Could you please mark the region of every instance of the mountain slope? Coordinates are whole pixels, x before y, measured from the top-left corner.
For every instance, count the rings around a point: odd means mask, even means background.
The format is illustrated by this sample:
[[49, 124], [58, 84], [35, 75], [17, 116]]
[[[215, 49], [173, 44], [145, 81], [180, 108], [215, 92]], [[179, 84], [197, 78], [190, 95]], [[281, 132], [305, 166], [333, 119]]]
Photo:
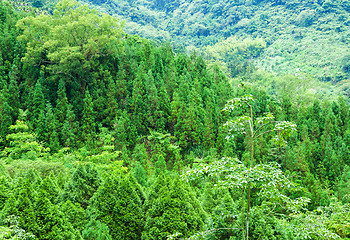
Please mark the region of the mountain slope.
[[203, 0], [175, 0], [171, 1], [153, 0], [148, 1], [144, 0], [95, 0], [89, 1], [83, 0], [100, 10], [126, 20], [125, 28], [127, 32], [162, 41], [170, 41], [177, 45], [182, 45], [190, 49], [211, 45], [232, 36], [242, 39], [249, 37], [254, 38], [262, 38], [267, 44], [265, 50], [255, 61], [259, 68], [281, 74], [294, 74], [299, 71], [311, 74], [321, 80], [336, 82], [347, 78], [349, 74], [349, 57], [350, 53], [348, 48], [350, 32], [350, 0], [315, 0], [303, 1], [299, 0], [289, 1], [284, 0], [276, 1], [241, 0], [235, 1], [223, 0], [219, 1]]

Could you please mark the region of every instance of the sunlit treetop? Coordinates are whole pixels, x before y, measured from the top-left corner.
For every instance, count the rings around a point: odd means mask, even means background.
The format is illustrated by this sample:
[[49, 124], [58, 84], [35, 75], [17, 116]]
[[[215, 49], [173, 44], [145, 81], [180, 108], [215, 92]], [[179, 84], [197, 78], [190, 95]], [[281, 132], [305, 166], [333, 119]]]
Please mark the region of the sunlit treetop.
[[57, 3], [53, 15], [43, 14], [34, 17], [32, 16], [24, 18], [17, 23], [17, 27], [23, 32], [19, 37], [20, 40], [27, 44], [27, 52], [22, 60], [33, 66], [45, 65], [54, 73], [68, 75], [73, 69], [79, 67], [79, 71], [86, 71], [92, 68], [93, 60], [99, 57], [107, 55], [116, 54], [121, 51], [121, 41], [124, 34], [123, 29], [123, 22], [107, 14], [101, 13], [94, 9], [90, 9], [87, 5], [83, 5], [73, 0], [62, 0]]

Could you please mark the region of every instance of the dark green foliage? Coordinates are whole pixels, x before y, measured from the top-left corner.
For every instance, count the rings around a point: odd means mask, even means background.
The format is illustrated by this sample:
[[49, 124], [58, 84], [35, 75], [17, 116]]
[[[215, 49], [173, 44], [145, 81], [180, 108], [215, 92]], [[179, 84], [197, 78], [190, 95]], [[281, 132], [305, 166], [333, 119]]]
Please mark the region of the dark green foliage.
[[7, 199], [9, 198], [10, 194], [10, 183], [6, 177], [4, 176], [0, 176], [0, 209], [4, 209], [3, 208]]
[[95, 119], [93, 108], [92, 98], [90, 94], [88, 88], [85, 93], [84, 102], [83, 112], [81, 130], [81, 137], [82, 141], [87, 143], [88, 145], [92, 145], [93, 143], [94, 136], [96, 132]]
[[12, 110], [10, 106], [2, 94], [0, 92], [0, 102], [1, 100], [0, 109], [0, 146], [4, 146], [5, 144], [6, 135], [9, 133], [9, 128], [12, 123], [13, 120], [11, 114]]
[[39, 122], [39, 116], [41, 111], [45, 111], [44, 110], [46, 106], [45, 101], [45, 97], [43, 92], [42, 83], [45, 80], [41, 78], [36, 82], [32, 96], [29, 99], [30, 103], [29, 114], [30, 119], [34, 122], [35, 126], [37, 126]]

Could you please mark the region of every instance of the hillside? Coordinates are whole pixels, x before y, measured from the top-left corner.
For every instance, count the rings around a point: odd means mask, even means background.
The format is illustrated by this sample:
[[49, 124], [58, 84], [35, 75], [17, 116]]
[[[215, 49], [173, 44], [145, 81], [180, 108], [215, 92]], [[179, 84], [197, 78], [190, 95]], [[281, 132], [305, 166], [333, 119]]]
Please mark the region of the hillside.
[[185, 0], [163, 1], [158, 0], [150, 1], [133, 1], [111, 0], [109, 1], [86, 1], [90, 5], [126, 21], [125, 28], [128, 33], [140, 35], [144, 37], [162, 41], [170, 41], [176, 46], [184, 46], [190, 50], [214, 44], [231, 36], [241, 39], [250, 38], [262, 38], [266, 43], [266, 47], [262, 53], [254, 59], [255, 65], [264, 70], [280, 74], [295, 74], [299, 72], [310, 74], [321, 80], [336, 82], [349, 78], [349, 51], [348, 47], [350, 32], [350, 4], [349, 0], [287, 1], [253, 1], [240, 0], [234, 1]]
[[[61, 0], [54, 6], [52, 2], [34, 1], [36, 8], [20, 1], [10, 2], [0, 0], [0, 239], [45, 240], [106, 240], [199, 239], [203, 240], [236, 239], [284, 239], [289, 240], [312, 239], [350, 239], [350, 109], [342, 95], [325, 88], [317, 79], [301, 71], [291, 75], [279, 75], [257, 69], [253, 62], [264, 54], [270, 43], [261, 38], [248, 37], [243, 38], [229, 37], [210, 46], [203, 46], [201, 53], [187, 53], [178, 48], [174, 50], [171, 43], [161, 43], [128, 33], [123, 21], [73, 0]], [[176, 4], [159, 2], [158, 9], [175, 11]]]

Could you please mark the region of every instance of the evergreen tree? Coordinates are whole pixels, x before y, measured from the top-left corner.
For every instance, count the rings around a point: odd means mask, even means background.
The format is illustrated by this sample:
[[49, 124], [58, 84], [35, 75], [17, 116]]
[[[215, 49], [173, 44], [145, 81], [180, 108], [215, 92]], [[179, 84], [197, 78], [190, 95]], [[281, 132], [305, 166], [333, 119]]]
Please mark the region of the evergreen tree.
[[12, 119], [17, 119], [19, 113], [20, 103], [20, 94], [18, 84], [19, 76], [19, 71], [18, 67], [14, 64], [12, 67], [11, 71], [9, 74], [10, 83], [9, 86], [8, 91], [9, 95], [8, 98], [8, 102], [12, 109], [12, 113], [11, 115]]
[[93, 105], [92, 98], [90, 94], [88, 88], [85, 92], [84, 102], [83, 115], [81, 122], [81, 137], [82, 141], [87, 143], [90, 147], [93, 143], [95, 132], [96, 134], [95, 118], [93, 109]]
[[144, 123], [146, 122], [145, 96], [145, 90], [144, 85], [145, 79], [145, 75], [143, 72], [143, 65], [139, 65], [136, 77], [133, 81], [133, 86], [131, 104], [130, 106], [132, 111], [132, 115], [131, 119], [132, 123], [136, 128], [139, 135], [143, 135], [146, 134], [146, 127]]
[[144, 214], [142, 210], [142, 203], [138, 195], [130, 182], [126, 177], [106, 176], [106, 178], [101, 186], [93, 197], [91, 203], [90, 212], [91, 210], [91, 218], [95, 218], [108, 226], [111, 235], [113, 239], [140, 239], [144, 223]]
[[84, 240], [112, 240], [112, 238], [110, 234], [109, 233], [109, 229], [107, 225], [103, 223], [102, 224], [99, 220], [91, 219], [85, 228], [82, 233], [82, 236]]
[[106, 115], [106, 119], [103, 121], [102, 122], [111, 127], [113, 126], [113, 122], [116, 118], [118, 113], [118, 109], [117, 92], [118, 91], [114, 79], [111, 77], [109, 77], [108, 80], [107, 100]]
[[46, 136], [45, 141], [48, 145], [51, 151], [53, 152], [57, 152], [60, 148], [59, 135], [57, 131], [60, 131], [59, 127], [60, 125], [55, 115], [52, 107], [50, 103], [48, 103], [46, 108], [45, 125], [45, 130], [46, 130], [45, 134]]
[[67, 111], [66, 119], [63, 125], [61, 134], [62, 136], [63, 146], [68, 147], [75, 147], [76, 145], [76, 131], [78, 128], [78, 124], [75, 120], [75, 115], [73, 111], [73, 108], [71, 104], [68, 104]]
[[149, 197], [145, 204], [146, 215], [145, 230], [142, 234], [142, 239], [163, 239], [173, 234], [181, 233], [181, 237], [188, 237], [197, 232], [203, 229], [204, 224], [203, 211], [191, 196], [191, 193], [188, 192], [189, 189], [183, 186], [182, 182], [177, 178], [171, 181], [170, 176], [166, 176], [162, 173], [160, 173], [150, 192]]
[[55, 110], [55, 115], [61, 128], [62, 125], [65, 121], [67, 116], [68, 106], [68, 100], [66, 94], [66, 90], [65, 83], [63, 79], [60, 79], [58, 86], [57, 97], [56, 105]]
[[79, 165], [73, 174], [72, 177], [65, 187], [63, 194], [64, 201], [69, 200], [73, 203], [78, 203], [85, 209], [88, 207], [90, 198], [92, 197], [99, 187], [101, 180], [96, 169], [91, 163]]
[[71, 239], [69, 240], [77, 239], [76, 233], [74, 231], [71, 225], [66, 221], [65, 217], [56, 205], [52, 204], [48, 198], [47, 199], [47, 194], [44, 190], [40, 190], [37, 197], [34, 205], [35, 215], [36, 222], [38, 226], [36, 229], [33, 229], [33, 233], [41, 240], [47, 239], [58, 240]]
[[5, 145], [6, 135], [9, 134], [9, 128], [11, 125], [13, 120], [11, 115], [12, 109], [6, 100], [2, 93], [0, 93], [0, 136], [0, 146], [4, 146]]
[[73, 204], [70, 200], [66, 200], [60, 207], [60, 209], [69, 223], [71, 224], [73, 228], [79, 232], [81, 232], [84, 230], [86, 223], [85, 210], [81, 207], [79, 203], [77, 203]]
[[32, 95], [30, 99], [29, 112], [29, 117], [35, 128], [39, 123], [38, 121], [40, 113], [46, 107], [45, 104], [45, 97], [43, 91], [42, 83], [43, 79], [43, 76], [41, 76], [41, 78], [37, 81]]

